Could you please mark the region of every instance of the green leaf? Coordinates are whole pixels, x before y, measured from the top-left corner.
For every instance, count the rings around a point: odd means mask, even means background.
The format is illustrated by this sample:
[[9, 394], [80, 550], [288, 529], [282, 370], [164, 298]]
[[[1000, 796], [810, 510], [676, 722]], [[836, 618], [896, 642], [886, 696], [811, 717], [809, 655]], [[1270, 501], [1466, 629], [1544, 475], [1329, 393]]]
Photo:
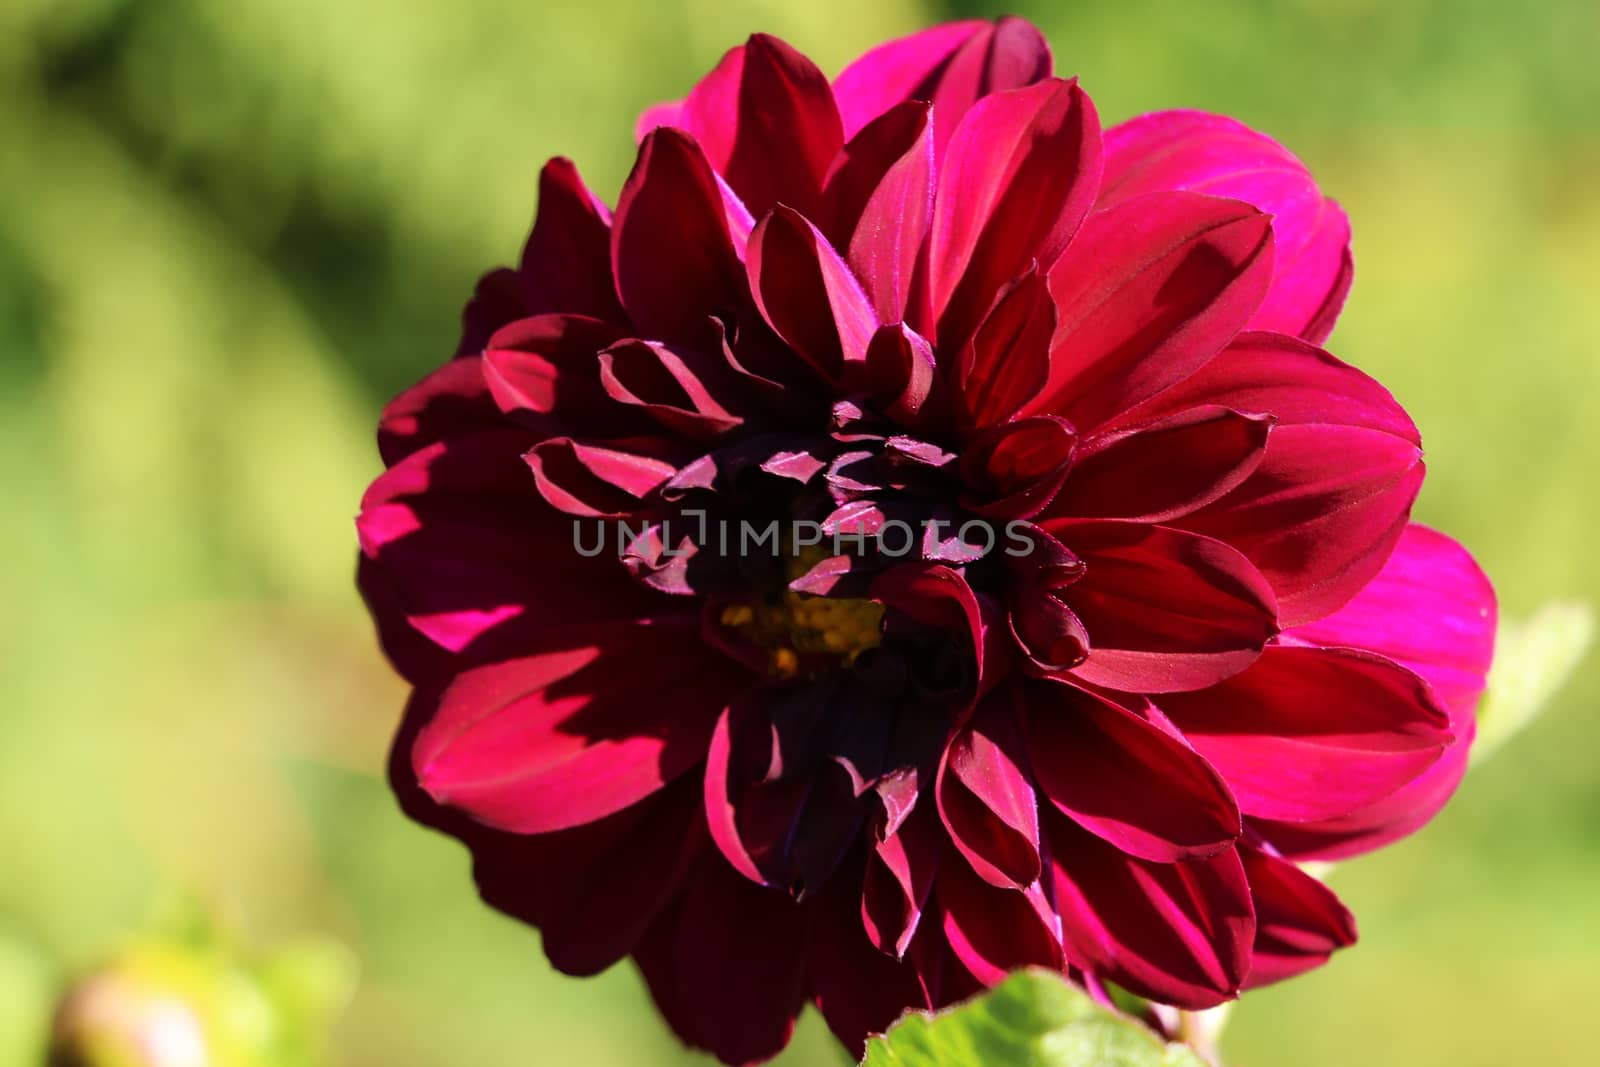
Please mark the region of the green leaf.
[[903, 1017], [885, 1035], [871, 1039], [862, 1067], [1205, 1067], [1203, 1060], [1186, 1046], [1164, 1043], [1140, 1023], [1102, 1006], [1054, 972], [1034, 968], [1013, 975], [989, 992], [936, 1014], [914, 1013]]
[[1484, 759], [1532, 721], [1567, 680], [1593, 642], [1595, 625], [1591, 606], [1581, 602], [1550, 602], [1524, 622], [1503, 621], [1498, 632], [1495, 660], [1489, 676], [1486, 698], [1480, 712], [1479, 733], [1471, 756], [1474, 763]]

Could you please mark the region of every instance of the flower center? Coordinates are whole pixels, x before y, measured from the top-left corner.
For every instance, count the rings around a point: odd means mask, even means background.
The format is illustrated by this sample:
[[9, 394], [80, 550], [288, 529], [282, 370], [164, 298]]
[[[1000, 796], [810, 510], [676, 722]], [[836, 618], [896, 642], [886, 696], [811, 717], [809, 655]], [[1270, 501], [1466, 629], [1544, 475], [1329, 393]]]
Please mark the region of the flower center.
[[[749, 641], [769, 650], [772, 673], [785, 678], [814, 673], [834, 666], [853, 664], [860, 654], [881, 644], [883, 605], [872, 600], [821, 597], [794, 591], [785, 585], [742, 604], [730, 604], [722, 610], [720, 623], [743, 634]], [[806, 548], [785, 558], [786, 582], [802, 576], [827, 555], [821, 548]]]

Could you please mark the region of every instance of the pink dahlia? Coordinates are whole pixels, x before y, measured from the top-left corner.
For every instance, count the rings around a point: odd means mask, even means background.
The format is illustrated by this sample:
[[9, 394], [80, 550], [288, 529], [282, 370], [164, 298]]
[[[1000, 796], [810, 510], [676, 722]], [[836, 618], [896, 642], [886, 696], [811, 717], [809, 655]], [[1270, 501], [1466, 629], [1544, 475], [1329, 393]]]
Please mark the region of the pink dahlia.
[[[542, 172], [538, 214], [518, 267], [486, 274], [468, 308], [458, 353], [385, 410], [378, 437], [387, 468], [362, 501], [360, 581], [390, 658], [415, 688], [393, 755], [392, 780], [409, 814], [464, 841], [488, 903], [539, 928], [555, 967], [589, 975], [631, 955], [677, 1034], [733, 1064], [774, 1055], [808, 999], [853, 1050], [907, 1008], [945, 1005], [1028, 963], [1058, 968], [1102, 996], [1108, 982], [1165, 1004], [1199, 1009], [1316, 965], [1356, 936], [1350, 913], [1296, 862], [1355, 855], [1415, 830], [1437, 812], [1460, 780], [1493, 639], [1494, 593], [1469, 556], [1449, 538], [1408, 521], [1423, 474], [1418, 430], [1382, 385], [1321, 350], [1352, 278], [1347, 218], [1284, 148], [1230, 119], [1193, 112], [1159, 112], [1104, 131], [1077, 81], [1053, 76], [1046, 42], [1027, 22], [948, 24], [874, 49], [832, 81], [785, 43], [762, 35], [731, 51], [685, 100], [647, 113], [633, 170], [611, 212], [560, 158]], [[620, 520], [629, 537], [593, 550]]]

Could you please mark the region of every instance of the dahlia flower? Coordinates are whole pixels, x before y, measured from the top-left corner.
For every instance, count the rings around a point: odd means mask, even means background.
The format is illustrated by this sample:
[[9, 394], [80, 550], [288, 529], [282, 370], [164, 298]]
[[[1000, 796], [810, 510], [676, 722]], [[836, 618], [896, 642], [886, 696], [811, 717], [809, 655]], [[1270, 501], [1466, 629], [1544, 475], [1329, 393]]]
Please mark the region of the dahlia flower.
[[[1351, 282], [1348, 221], [1294, 155], [1234, 120], [1191, 111], [1156, 113], [1104, 130], [1078, 82], [1055, 76], [1046, 42], [1026, 21], [945, 24], [872, 50], [831, 81], [788, 44], [760, 34], [730, 52], [684, 99], [645, 113], [634, 167], [610, 211], [563, 158], [542, 171], [537, 216], [517, 267], [487, 273], [466, 309], [459, 351], [383, 411], [378, 441], [387, 467], [362, 501], [360, 583], [390, 659], [415, 688], [392, 756], [392, 783], [409, 815], [464, 842], [486, 902], [538, 928], [554, 966], [584, 976], [631, 956], [677, 1035], [733, 1064], [772, 1056], [809, 1000], [851, 1049], [909, 1008], [944, 1006], [1027, 964], [1057, 968], [1103, 997], [1110, 983], [1164, 1004], [1197, 1010], [1315, 966], [1356, 937], [1347, 909], [1298, 862], [1356, 855], [1416, 830], [1439, 810], [1460, 780], [1493, 639], [1494, 593], [1464, 549], [1408, 518], [1424, 473], [1417, 427], [1381, 384], [1321, 349]], [[602, 553], [587, 544], [618, 521], [630, 536]], [[886, 545], [893, 525], [916, 534], [914, 549]]]

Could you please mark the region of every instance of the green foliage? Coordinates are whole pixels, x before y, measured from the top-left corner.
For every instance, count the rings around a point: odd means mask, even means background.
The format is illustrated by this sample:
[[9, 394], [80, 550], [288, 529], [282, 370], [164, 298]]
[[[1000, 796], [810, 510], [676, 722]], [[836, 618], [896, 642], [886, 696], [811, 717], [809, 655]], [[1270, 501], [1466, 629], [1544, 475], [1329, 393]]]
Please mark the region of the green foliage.
[[1203, 1061], [1185, 1045], [1164, 1043], [1139, 1022], [1108, 1010], [1054, 972], [1033, 969], [1013, 975], [994, 989], [964, 1003], [932, 1015], [919, 1013], [905, 1016], [884, 1035], [870, 1040], [862, 1067], [1142, 1067], [1204, 1067]]

